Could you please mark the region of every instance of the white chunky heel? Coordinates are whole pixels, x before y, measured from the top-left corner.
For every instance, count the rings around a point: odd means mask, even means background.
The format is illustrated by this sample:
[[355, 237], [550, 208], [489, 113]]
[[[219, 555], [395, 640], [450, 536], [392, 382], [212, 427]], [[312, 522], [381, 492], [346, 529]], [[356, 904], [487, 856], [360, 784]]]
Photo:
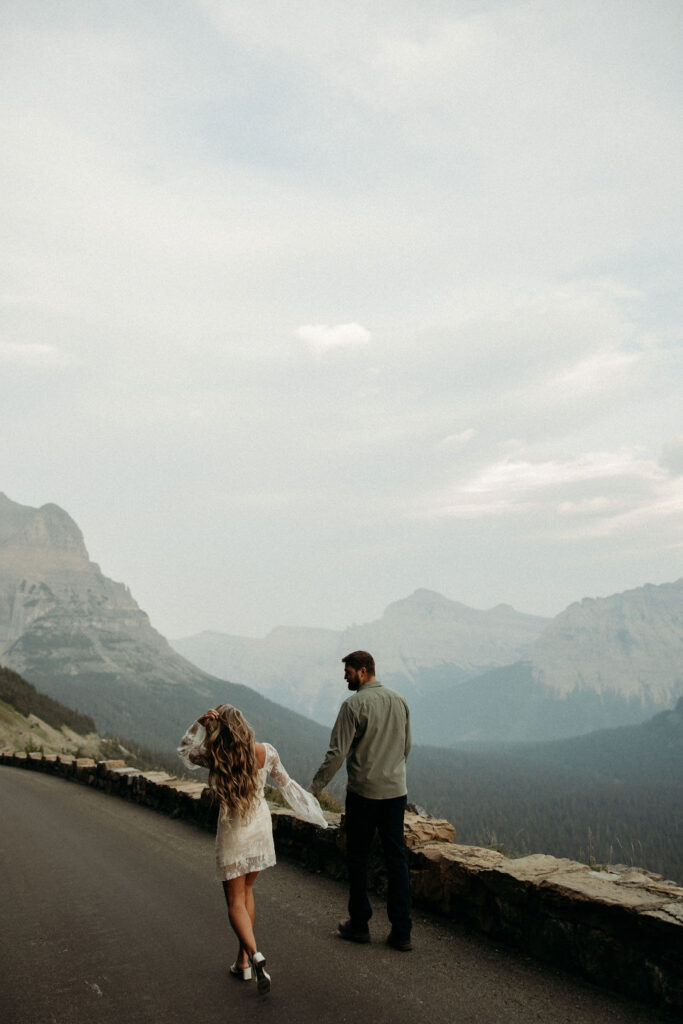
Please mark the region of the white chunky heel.
[[261, 952], [256, 952], [251, 959], [251, 963], [255, 971], [257, 983], [257, 989], [260, 996], [269, 993], [271, 986], [271, 977], [265, 969], [266, 959]]
[[239, 967], [236, 962], [229, 967], [230, 974], [244, 981], [250, 981], [252, 978], [252, 970], [251, 966], [243, 967]]

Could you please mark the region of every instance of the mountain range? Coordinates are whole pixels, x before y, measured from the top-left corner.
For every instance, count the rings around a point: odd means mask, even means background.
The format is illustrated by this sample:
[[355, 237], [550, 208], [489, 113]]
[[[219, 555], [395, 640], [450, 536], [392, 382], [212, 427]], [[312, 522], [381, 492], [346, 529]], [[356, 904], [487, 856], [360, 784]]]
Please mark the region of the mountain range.
[[389, 606], [379, 620], [339, 632], [279, 627], [262, 640], [212, 632], [174, 641], [174, 647], [195, 663], [219, 675], [235, 677], [284, 704], [329, 725], [343, 696], [340, 657], [354, 649], [370, 649], [376, 657], [379, 678], [409, 699], [416, 742], [447, 747], [460, 743], [526, 741], [567, 737], [614, 726], [635, 724], [673, 705], [683, 693], [683, 581], [646, 586], [605, 598], [587, 598], [570, 606], [552, 620], [523, 614], [505, 605], [479, 612], [425, 589]]
[[596, 729], [638, 723], [674, 705], [683, 692], [683, 580], [658, 586], [649, 585], [607, 598], [584, 599], [550, 620], [521, 613], [504, 604], [481, 612], [424, 589], [389, 606], [379, 620], [342, 631], [280, 628], [261, 640], [212, 633], [176, 642], [176, 651], [153, 627], [124, 584], [109, 580], [89, 557], [80, 529], [66, 512], [52, 503], [35, 510], [0, 495], [0, 663], [12, 668], [49, 695], [94, 717], [99, 730], [168, 751], [196, 715], [212, 704], [229, 702], [241, 707], [257, 731], [278, 745], [293, 771], [305, 779], [316, 768], [327, 745], [329, 725], [346, 693], [340, 658], [352, 649], [370, 649], [377, 658], [379, 679], [404, 693], [410, 701], [415, 743], [426, 745], [546, 740], [587, 733]]
[[549, 620], [520, 613], [506, 604], [481, 612], [422, 588], [409, 597], [391, 604], [379, 620], [338, 631], [309, 628], [278, 627], [262, 640], [206, 631], [196, 636], [173, 641], [174, 648], [196, 664], [218, 676], [236, 678], [275, 700], [329, 726], [335, 719], [341, 700], [346, 695], [341, 658], [352, 650], [372, 650], [380, 678], [416, 704], [428, 694], [475, 677], [492, 668], [506, 665], [524, 656]]
[[642, 723], [658, 712], [671, 708], [683, 694], [683, 578], [673, 583], [645, 586], [606, 598], [588, 599], [571, 605], [550, 622], [530, 648], [527, 658], [508, 666], [492, 670], [459, 686], [425, 698], [419, 711], [420, 720], [436, 744], [546, 740], [581, 735], [595, 730]]

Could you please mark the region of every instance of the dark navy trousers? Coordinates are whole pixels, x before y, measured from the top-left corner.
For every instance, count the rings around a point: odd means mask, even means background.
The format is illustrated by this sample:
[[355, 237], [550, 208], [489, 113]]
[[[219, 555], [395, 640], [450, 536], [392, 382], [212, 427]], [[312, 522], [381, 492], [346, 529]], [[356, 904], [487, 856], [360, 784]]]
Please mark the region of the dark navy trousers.
[[411, 932], [409, 875], [404, 840], [404, 816], [407, 800], [406, 796], [380, 800], [368, 799], [347, 790], [345, 813], [346, 837], [350, 892], [348, 910], [352, 924], [363, 928], [373, 914], [367, 894], [368, 861], [375, 832], [379, 832], [384, 854], [388, 879], [387, 912], [394, 934], [401, 938], [408, 938]]

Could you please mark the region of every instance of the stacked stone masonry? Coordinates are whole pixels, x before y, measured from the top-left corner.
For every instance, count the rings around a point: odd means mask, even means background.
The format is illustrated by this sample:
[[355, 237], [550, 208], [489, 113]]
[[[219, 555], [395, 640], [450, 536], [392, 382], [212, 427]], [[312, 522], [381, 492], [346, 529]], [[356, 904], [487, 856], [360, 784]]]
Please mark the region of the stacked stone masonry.
[[[683, 1011], [683, 888], [645, 870], [620, 866], [597, 871], [581, 863], [540, 854], [513, 859], [488, 849], [457, 844], [452, 824], [426, 815], [407, 813], [405, 831], [414, 906], [450, 919], [605, 986], [666, 1009]], [[203, 782], [181, 780], [164, 772], [143, 772], [120, 761], [105, 761], [35, 753], [2, 753], [0, 763], [50, 773], [102, 790], [214, 831], [217, 810]], [[277, 851], [331, 877], [345, 878], [343, 815], [326, 814], [330, 826], [326, 831], [296, 818], [292, 812], [272, 805], [271, 814]], [[371, 886], [381, 894], [385, 881], [379, 850], [371, 863]]]

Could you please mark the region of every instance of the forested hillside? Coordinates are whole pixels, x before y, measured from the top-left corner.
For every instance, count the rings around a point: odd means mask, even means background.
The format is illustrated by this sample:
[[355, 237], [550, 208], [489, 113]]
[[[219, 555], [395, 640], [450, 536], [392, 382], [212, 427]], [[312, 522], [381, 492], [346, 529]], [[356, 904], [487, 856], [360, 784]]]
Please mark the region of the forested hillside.
[[546, 853], [589, 861], [634, 864], [683, 881], [683, 699], [674, 710], [661, 713], [643, 725], [600, 731], [573, 740], [475, 750], [417, 747], [409, 759], [409, 798], [432, 812], [442, 815], [455, 824], [459, 842], [501, 846], [509, 853]]
[[123, 759], [141, 769], [164, 768], [172, 773], [177, 772], [179, 763], [175, 752], [153, 750], [133, 740], [104, 737], [98, 734], [93, 719], [47, 696], [10, 669], [0, 665], [0, 749], [34, 751], [50, 754], [66, 754], [104, 759]]
[[4, 666], [0, 666], [0, 699], [24, 716], [34, 714], [53, 727], [60, 728], [64, 725], [80, 734], [94, 733], [96, 729], [94, 720], [90, 716], [80, 713], [39, 691], [14, 671]]

